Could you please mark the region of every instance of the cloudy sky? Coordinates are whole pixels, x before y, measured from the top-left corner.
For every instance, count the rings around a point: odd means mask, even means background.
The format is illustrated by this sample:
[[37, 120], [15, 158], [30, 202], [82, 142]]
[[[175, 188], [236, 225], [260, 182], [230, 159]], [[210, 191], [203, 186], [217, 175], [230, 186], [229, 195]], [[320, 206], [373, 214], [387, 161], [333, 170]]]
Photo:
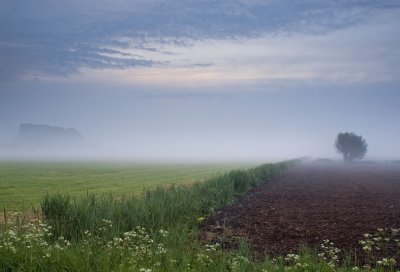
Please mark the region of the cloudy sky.
[[285, 0], [173, 0], [95, 0], [38, 0], [34, 1], [0, 0], [0, 147], [7, 146], [15, 137], [20, 123], [32, 123], [77, 128], [93, 149], [91, 154], [150, 159], [167, 159], [264, 160], [308, 156], [338, 157], [333, 147], [336, 134], [342, 131], [352, 131], [363, 136], [369, 144], [368, 158], [400, 158], [400, 34], [400, 2], [396, 0], [364, 0], [309, 1]]

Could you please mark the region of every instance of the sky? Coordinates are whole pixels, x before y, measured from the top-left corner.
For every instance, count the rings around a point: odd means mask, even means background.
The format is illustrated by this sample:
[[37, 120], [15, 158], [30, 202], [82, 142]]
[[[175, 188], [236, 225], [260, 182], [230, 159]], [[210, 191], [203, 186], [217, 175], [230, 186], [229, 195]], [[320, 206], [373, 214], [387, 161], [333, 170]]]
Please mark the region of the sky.
[[307, 156], [340, 158], [333, 147], [336, 135], [340, 132], [350, 131], [363, 136], [369, 145], [366, 159], [398, 159], [400, 155], [400, 76], [400, 2], [396, 0], [335, 1], [259, 0], [201, 0], [197, 1], [127, 0], [72, 0], [64, 1], [38, 0], [34, 1], [0, 0], [0, 153], [5, 158], [13, 155], [8, 147], [15, 139], [20, 123], [46, 124], [79, 130], [90, 148], [83, 155], [97, 157], [173, 160], [275, 160]]

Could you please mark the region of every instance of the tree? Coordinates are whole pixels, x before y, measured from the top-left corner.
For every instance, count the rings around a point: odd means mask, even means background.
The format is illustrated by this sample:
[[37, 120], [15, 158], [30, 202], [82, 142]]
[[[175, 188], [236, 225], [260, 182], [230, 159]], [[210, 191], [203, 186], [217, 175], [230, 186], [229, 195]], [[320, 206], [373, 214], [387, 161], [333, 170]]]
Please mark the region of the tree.
[[359, 136], [354, 133], [350, 132], [346, 132], [344, 133], [340, 133], [338, 134], [336, 139], [335, 146], [338, 152], [343, 154], [343, 157], [344, 161], [352, 161], [355, 159], [362, 159], [366, 153], [367, 151], [367, 146], [368, 146], [366, 142], [362, 137], [363, 136]]

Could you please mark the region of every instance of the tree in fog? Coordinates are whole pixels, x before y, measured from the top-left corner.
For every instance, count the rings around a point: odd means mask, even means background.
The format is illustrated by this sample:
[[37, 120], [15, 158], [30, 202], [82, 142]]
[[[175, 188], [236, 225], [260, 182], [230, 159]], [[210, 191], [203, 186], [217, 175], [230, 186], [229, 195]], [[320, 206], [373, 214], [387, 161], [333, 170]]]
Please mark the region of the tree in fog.
[[366, 142], [362, 137], [351, 132], [346, 132], [344, 133], [340, 133], [338, 134], [336, 139], [335, 146], [338, 152], [342, 154], [343, 156], [344, 161], [352, 161], [355, 159], [362, 159], [366, 153], [367, 151], [367, 146], [368, 146]]

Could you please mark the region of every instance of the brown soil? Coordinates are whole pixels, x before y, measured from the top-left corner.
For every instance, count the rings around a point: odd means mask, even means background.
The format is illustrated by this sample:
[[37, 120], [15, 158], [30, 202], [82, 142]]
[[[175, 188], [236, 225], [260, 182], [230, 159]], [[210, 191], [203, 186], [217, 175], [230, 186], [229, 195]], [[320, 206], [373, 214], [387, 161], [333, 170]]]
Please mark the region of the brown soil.
[[[265, 255], [274, 256], [280, 256], [298, 252], [302, 243], [312, 248], [318, 248], [324, 239], [329, 239], [345, 253], [357, 254], [358, 260], [362, 262], [365, 257], [359, 244], [359, 240], [363, 239], [363, 234], [375, 232], [377, 228], [400, 228], [400, 164], [333, 164], [303, 164], [292, 169], [277, 181], [265, 183], [251, 191], [246, 195], [240, 198], [234, 205], [223, 208], [212, 216], [206, 219], [202, 226], [202, 238], [206, 243], [221, 242], [225, 248], [235, 248], [243, 238], [249, 241], [256, 257], [260, 258]], [[400, 264], [399, 252], [393, 247], [388, 254], [396, 257]]]

